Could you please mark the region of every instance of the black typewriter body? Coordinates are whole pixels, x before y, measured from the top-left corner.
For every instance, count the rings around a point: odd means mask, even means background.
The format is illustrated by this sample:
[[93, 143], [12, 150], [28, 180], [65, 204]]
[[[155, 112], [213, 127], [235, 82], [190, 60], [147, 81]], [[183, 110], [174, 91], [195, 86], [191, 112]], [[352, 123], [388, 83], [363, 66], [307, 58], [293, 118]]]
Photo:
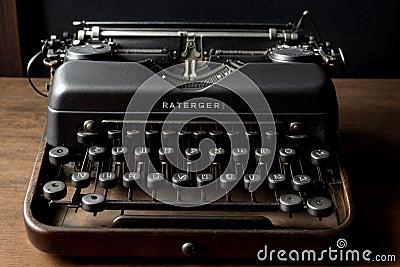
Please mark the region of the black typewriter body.
[[[257, 25], [206, 25], [194, 24], [189, 26], [112, 22], [77, 22], [81, 28], [72, 36], [65, 33], [62, 38], [51, 37], [43, 46], [44, 63], [51, 68], [51, 85], [49, 95], [46, 127], [24, 205], [24, 216], [29, 239], [39, 249], [49, 253], [67, 255], [97, 255], [151, 257], [247, 257], [256, 259], [258, 251], [267, 246], [275, 249], [322, 248], [343, 234], [353, 218], [352, 200], [347, 176], [340, 163], [340, 143], [338, 133], [338, 110], [334, 86], [330, 78], [333, 71], [341, 61], [342, 51], [336, 53], [328, 42], [323, 43], [312, 35], [304, 34], [301, 28], [306, 12], [297, 24]], [[261, 95], [269, 105], [252, 105], [244, 99], [259, 99]], [[234, 76], [239, 73], [249, 78], [250, 83], [237, 83]], [[202, 168], [200, 159], [206, 159], [206, 167]], [[141, 93], [143, 100], [133, 101]], [[250, 86], [259, 89], [257, 95]]]

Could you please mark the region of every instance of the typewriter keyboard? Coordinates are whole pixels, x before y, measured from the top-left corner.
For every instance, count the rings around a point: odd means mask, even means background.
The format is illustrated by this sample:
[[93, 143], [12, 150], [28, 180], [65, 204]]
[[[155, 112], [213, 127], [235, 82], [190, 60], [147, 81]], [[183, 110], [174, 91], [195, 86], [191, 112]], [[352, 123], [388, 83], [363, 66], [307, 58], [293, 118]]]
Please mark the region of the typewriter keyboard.
[[[223, 129], [197, 126], [185, 127], [179, 131], [159, 129], [151, 126], [145, 129], [145, 146], [135, 146], [135, 138], [140, 135], [140, 130], [132, 129], [124, 133], [119, 124], [113, 129], [107, 129], [102, 132], [94, 131], [88, 127], [77, 132], [77, 141], [83, 149], [78, 149], [61, 146], [47, 147], [45, 155], [48, 167], [40, 180], [42, 190], [40, 200], [47, 203], [42, 220], [51, 225], [66, 227], [180, 228], [214, 229], [269, 229], [273, 228], [316, 229], [335, 228], [347, 217], [338, 206], [342, 205], [343, 189], [336, 151], [304, 134], [264, 133], [250, 127], [243, 133]], [[277, 141], [275, 152], [271, 147], [262, 147], [259, 140], [262, 134], [275, 136]], [[178, 150], [184, 155], [182, 169], [170, 162]], [[241, 134], [249, 141], [249, 147], [237, 147], [233, 138]], [[208, 159], [208, 166], [200, 169], [196, 161], [202, 156]], [[172, 146], [167, 141], [175, 138], [180, 146]], [[201, 145], [203, 139], [213, 140], [209, 145]], [[218, 199], [213, 192], [222, 192]]]

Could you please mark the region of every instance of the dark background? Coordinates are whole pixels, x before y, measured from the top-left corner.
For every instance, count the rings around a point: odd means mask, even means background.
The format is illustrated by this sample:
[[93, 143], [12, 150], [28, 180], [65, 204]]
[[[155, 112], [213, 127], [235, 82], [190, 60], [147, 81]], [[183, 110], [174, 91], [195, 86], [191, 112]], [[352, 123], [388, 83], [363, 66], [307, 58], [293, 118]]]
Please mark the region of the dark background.
[[[338, 77], [375, 78], [400, 78], [400, 56], [399, 49], [400, 33], [398, 19], [400, 12], [400, 0], [389, 0], [379, 1], [375, 0], [353, 1], [340, 0], [334, 1], [321, 1], [303, 0], [281, 1], [275, 0], [271, 1], [215, 0], [186, 1], [170, 0], [133, 0], [98, 0], [87, 1], [71, 0], [37, 0], [35, 1], [17, 1], [17, 8], [20, 37], [22, 60], [24, 67], [32, 55], [39, 51], [41, 44], [40, 40], [45, 39], [51, 34], [60, 34], [66, 30], [73, 31], [72, 20], [111, 20], [185, 22], [189, 21], [224, 22], [282, 22], [297, 21], [303, 10], [307, 9], [311, 11], [312, 16], [320, 31], [324, 40], [330, 40], [334, 46], [341, 46], [344, 51], [348, 65], [345, 71], [337, 74]], [[40, 70], [34, 71], [39, 74]]]

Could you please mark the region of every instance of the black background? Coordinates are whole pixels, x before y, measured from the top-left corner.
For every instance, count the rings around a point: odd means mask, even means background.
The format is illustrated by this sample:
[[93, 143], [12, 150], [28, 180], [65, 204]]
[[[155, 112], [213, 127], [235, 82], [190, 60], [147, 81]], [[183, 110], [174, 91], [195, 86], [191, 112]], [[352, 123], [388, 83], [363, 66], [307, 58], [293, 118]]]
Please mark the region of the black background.
[[60, 34], [66, 30], [73, 31], [72, 20], [107, 20], [185, 22], [189, 21], [204, 22], [282, 22], [297, 21], [303, 10], [307, 9], [311, 11], [312, 16], [320, 31], [324, 40], [330, 40], [334, 46], [341, 46], [345, 53], [348, 65], [345, 71], [335, 75], [341, 77], [372, 78], [400, 78], [400, 51], [399, 47], [400, 35], [398, 19], [400, 12], [400, 0], [378, 0], [350, 1], [343, 0], [331, 1], [318, 1], [304, 0], [281, 1], [275, 0], [271, 1], [217, 0], [184, 1], [172, 0], [133, 0], [94, 0], [90, 1], [68, 0], [38, 0], [34, 1], [17, 1], [18, 15], [22, 56], [24, 66], [31, 56], [40, 50], [40, 40], [48, 38], [50, 34]]

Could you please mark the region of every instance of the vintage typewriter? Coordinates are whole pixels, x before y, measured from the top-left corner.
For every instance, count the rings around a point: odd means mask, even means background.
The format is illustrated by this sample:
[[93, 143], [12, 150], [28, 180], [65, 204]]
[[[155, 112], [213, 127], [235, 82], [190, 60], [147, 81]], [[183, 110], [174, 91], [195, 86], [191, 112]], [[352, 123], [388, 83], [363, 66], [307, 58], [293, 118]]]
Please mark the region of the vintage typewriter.
[[74, 22], [79, 29], [72, 35], [53, 36], [44, 42], [41, 54], [51, 73], [46, 126], [24, 205], [25, 224], [29, 239], [39, 249], [48, 253], [68, 255], [98, 255], [156, 257], [256, 257], [258, 251], [266, 245], [272, 249], [324, 248], [343, 234], [353, 218], [352, 202], [347, 175], [341, 165], [338, 132], [338, 112], [334, 86], [330, 78], [335, 69], [344, 63], [343, 53], [320, 39], [319, 34], [308, 34], [302, 29], [309, 14], [305, 11], [297, 23], [247, 25], [243, 24], [178, 24], [115, 22]]

